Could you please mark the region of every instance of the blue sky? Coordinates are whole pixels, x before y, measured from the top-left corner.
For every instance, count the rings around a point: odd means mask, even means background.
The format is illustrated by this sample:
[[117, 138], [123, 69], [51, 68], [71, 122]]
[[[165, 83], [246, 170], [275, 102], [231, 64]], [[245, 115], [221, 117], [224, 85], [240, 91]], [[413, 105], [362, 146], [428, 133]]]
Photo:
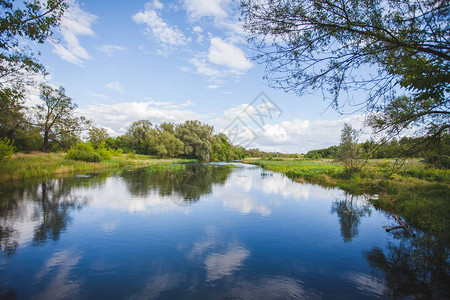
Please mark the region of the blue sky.
[[[86, 0], [72, 3], [52, 41], [36, 48], [42, 52], [39, 59], [46, 67], [50, 75], [47, 79], [51, 84], [65, 86], [67, 94], [79, 105], [79, 113], [93, 120], [95, 125], [104, 127], [114, 136], [123, 134], [132, 122], [141, 119], [148, 119], [155, 124], [167, 121], [178, 123], [190, 119], [196, 119], [214, 126], [216, 132], [230, 133], [230, 124], [236, 124], [236, 117], [243, 125], [239, 129], [243, 138], [233, 142], [249, 147], [256, 147], [266, 151], [278, 151], [290, 153], [305, 153], [309, 150], [326, 147], [339, 143], [340, 131], [344, 123], [348, 122], [358, 129], [363, 118], [358, 115], [342, 116], [328, 108], [328, 103], [323, 101], [320, 93], [299, 97], [270, 88], [263, 79], [265, 66], [251, 60], [252, 52], [247, 42], [239, 17], [238, 0], [196, 0], [152, 1]], [[255, 111], [266, 115], [259, 125], [251, 115]], [[270, 101], [255, 99], [263, 91]], [[265, 102], [266, 108], [273, 107], [272, 112], [263, 112]]]

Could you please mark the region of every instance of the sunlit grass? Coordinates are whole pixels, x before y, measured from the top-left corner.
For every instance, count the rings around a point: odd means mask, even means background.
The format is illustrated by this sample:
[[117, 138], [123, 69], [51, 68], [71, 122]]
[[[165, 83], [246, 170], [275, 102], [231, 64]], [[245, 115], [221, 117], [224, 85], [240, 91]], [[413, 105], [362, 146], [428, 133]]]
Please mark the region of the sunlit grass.
[[132, 157], [125, 155], [114, 157], [110, 160], [95, 163], [89, 162], [77, 161], [66, 158], [66, 153], [48, 153], [50, 154], [36, 152], [29, 154], [15, 154], [10, 158], [0, 161], [0, 182], [6, 182], [14, 180], [21, 180], [41, 176], [49, 176], [84, 171], [93, 171], [114, 168], [118, 168], [126, 166], [164, 165], [178, 163], [192, 162], [194, 160], [182, 159], [157, 159], [149, 156], [141, 155], [135, 155]]

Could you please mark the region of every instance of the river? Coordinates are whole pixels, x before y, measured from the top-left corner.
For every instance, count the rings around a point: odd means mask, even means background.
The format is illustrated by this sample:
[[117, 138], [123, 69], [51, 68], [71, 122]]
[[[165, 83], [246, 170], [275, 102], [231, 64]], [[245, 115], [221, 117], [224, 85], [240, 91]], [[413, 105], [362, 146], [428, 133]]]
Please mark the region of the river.
[[263, 170], [256, 166], [220, 163], [148, 167], [128, 170], [119, 170], [13, 184], [0, 188], [0, 298], [35, 299], [385, 299], [406, 298], [441, 299], [449, 296], [449, 252], [434, 239], [416, 230], [414, 235], [399, 229], [387, 233], [384, 228], [398, 225], [392, 217], [382, 211], [376, 211], [365, 196], [354, 196], [336, 188], [293, 182], [284, 175]]

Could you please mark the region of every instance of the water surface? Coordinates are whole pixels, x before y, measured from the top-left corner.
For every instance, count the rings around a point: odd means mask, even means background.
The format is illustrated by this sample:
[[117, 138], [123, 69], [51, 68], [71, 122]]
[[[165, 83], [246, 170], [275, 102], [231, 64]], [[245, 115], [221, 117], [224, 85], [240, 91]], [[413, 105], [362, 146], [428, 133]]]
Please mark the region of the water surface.
[[0, 298], [75, 299], [332, 299], [446, 298], [449, 291], [448, 253], [436, 241], [419, 233], [414, 237], [402, 231], [385, 232], [384, 227], [396, 225], [394, 220], [384, 213], [373, 208], [364, 196], [354, 196], [337, 189], [328, 189], [315, 185], [294, 182], [280, 174], [265, 171], [258, 167], [240, 164], [191, 164], [186, 166], [154, 167], [90, 174], [0, 188]]

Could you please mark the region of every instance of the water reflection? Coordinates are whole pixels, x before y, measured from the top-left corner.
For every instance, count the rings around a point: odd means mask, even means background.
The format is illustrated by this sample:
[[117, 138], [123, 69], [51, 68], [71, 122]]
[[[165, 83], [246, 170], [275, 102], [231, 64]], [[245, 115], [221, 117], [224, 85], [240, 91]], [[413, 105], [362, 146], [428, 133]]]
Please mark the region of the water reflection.
[[414, 238], [401, 231], [386, 233], [382, 227], [389, 221], [383, 213], [373, 210], [365, 197], [356, 197], [337, 189], [325, 189], [317, 185], [299, 184], [282, 175], [243, 165], [190, 164], [185, 166], [140, 168], [136, 170], [111, 172], [51, 180], [19, 186], [2, 188], [0, 195], [0, 251], [9, 255], [0, 256], [0, 297], [34, 298], [153, 299], [242, 299], [397, 298], [445, 298], [449, 291], [446, 285], [449, 280], [448, 251], [435, 240], [418, 233]]
[[386, 296], [394, 298], [439, 299], [446, 299], [450, 294], [450, 266], [448, 249], [437, 240], [421, 232], [416, 232], [414, 237], [407, 232], [401, 230], [389, 233], [400, 243], [390, 242], [386, 248], [374, 247], [371, 250], [364, 252], [364, 256], [367, 260], [373, 269], [375, 278], [380, 279], [386, 282], [386, 287], [383, 292]]
[[0, 212], [0, 248], [10, 255], [14, 253], [21, 244], [24, 244], [31, 240], [36, 244], [43, 243], [48, 240], [58, 241], [61, 234], [66, 228], [71, 219], [70, 216], [70, 211], [80, 209], [88, 203], [88, 197], [73, 193], [73, 189], [77, 187], [88, 186], [99, 183], [105, 179], [104, 176], [100, 181], [90, 179], [89, 181], [70, 178], [63, 178], [25, 185], [19, 188], [12, 187], [4, 188], [0, 196], [1, 209]]
[[79, 262], [82, 257], [78, 254], [68, 250], [63, 250], [56, 253], [46, 261], [42, 269], [35, 277], [35, 283], [46, 287], [44, 290], [36, 299], [65, 299], [70, 298], [75, 299], [80, 297], [80, 288], [82, 281], [73, 280], [72, 270]]
[[349, 242], [358, 235], [358, 227], [363, 217], [370, 216], [372, 210], [370, 205], [367, 200], [365, 196], [356, 196], [346, 193], [344, 199], [338, 199], [333, 202], [331, 209], [331, 213], [336, 213], [339, 219], [341, 234], [345, 242]]
[[80, 209], [89, 202], [86, 197], [82, 197], [71, 193], [73, 185], [69, 184], [67, 180], [60, 179], [42, 183], [41, 188], [38, 192], [40, 195], [40, 202], [42, 215], [40, 217], [41, 221], [39, 226], [36, 227], [33, 240], [35, 242], [40, 243], [44, 242], [48, 239], [55, 241], [59, 240], [61, 232], [65, 230], [71, 219], [69, 214], [69, 210]]
[[206, 274], [206, 281], [214, 281], [232, 275], [242, 267], [245, 261], [250, 255], [250, 251], [238, 242], [228, 243], [219, 237], [218, 230], [214, 227], [208, 227], [206, 230], [206, 235], [194, 244], [191, 250], [185, 255], [192, 261], [204, 263]]
[[175, 204], [182, 206], [187, 206], [191, 205], [199, 200], [201, 196], [210, 194], [213, 184], [224, 184], [232, 170], [232, 165], [213, 166], [215, 165], [208, 166], [200, 164], [190, 164], [188, 165], [182, 165], [178, 167], [155, 167], [143, 168], [130, 172], [123, 172], [121, 176], [127, 184], [128, 189], [133, 196], [144, 198], [148, 196], [152, 191], [157, 192], [162, 196], [180, 195], [184, 201], [176, 201]]
[[245, 281], [237, 283], [236, 287], [232, 289], [231, 298], [236, 299], [303, 299], [321, 299], [320, 294], [314, 291], [306, 291], [303, 286], [304, 285], [302, 281], [287, 277], [277, 276], [278, 277], [264, 278], [253, 281]]

